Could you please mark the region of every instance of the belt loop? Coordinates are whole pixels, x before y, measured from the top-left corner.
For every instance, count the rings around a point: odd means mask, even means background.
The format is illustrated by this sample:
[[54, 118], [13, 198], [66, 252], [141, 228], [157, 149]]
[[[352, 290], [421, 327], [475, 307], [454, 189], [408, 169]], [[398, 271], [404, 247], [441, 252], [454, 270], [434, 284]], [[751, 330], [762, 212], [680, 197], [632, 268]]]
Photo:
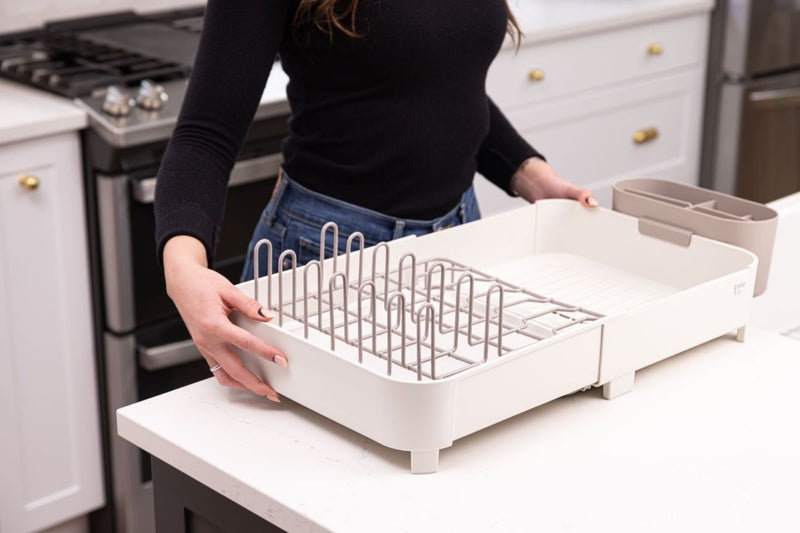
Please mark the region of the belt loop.
[[402, 237], [405, 229], [405, 221], [401, 220], [397, 220], [395, 223], [394, 233], [392, 238], [393, 240]]
[[288, 185], [287, 181], [287, 177], [284, 173], [282, 167], [280, 167], [277, 180], [274, 188], [273, 189], [271, 198], [267, 206], [265, 214], [265, 222], [269, 227], [273, 223], [277, 213], [277, 209], [284, 192]]
[[459, 216], [461, 224], [465, 224], [467, 223], [466, 210], [466, 203], [462, 202], [459, 207]]

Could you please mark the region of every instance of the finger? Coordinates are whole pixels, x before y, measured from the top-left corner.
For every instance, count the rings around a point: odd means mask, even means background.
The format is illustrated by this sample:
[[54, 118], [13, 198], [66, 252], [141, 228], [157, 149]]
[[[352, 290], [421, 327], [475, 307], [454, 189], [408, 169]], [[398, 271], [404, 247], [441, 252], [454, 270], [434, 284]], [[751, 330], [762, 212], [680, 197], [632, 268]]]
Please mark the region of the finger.
[[598, 206], [598, 203], [590, 191], [586, 189], [582, 189], [576, 186], [571, 186], [567, 193], [567, 198], [576, 200], [584, 206], [592, 208]]
[[234, 379], [226, 372], [224, 368], [221, 368], [213, 373], [219, 384], [223, 386], [237, 389], [246, 391], [249, 389], [243, 385], [239, 382]]
[[218, 332], [219, 336], [243, 350], [258, 355], [267, 360], [275, 363], [283, 367], [288, 367], [288, 360], [285, 354], [275, 347], [270, 345], [261, 339], [247, 331], [225, 320], [225, 321], [218, 325], [219, 330]]
[[273, 312], [265, 308], [258, 302], [248, 297], [242, 292], [234, 286], [229, 286], [222, 294], [223, 299], [228, 306], [239, 311], [249, 318], [260, 321], [267, 322], [273, 319], [276, 316]]
[[218, 355], [224, 370], [230, 378], [245, 386], [249, 390], [258, 395], [265, 396], [269, 399], [275, 402], [280, 402], [277, 392], [247, 369], [230, 347], [224, 347]]
[[[247, 388], [232, 378], [225, 371], [223, 367], [211, 373], [221, 386], [236, 388], [242, 390], [247, 390]], [[212, 368], [219, 363], [205, 350], [198, 349], [211, 369]]]

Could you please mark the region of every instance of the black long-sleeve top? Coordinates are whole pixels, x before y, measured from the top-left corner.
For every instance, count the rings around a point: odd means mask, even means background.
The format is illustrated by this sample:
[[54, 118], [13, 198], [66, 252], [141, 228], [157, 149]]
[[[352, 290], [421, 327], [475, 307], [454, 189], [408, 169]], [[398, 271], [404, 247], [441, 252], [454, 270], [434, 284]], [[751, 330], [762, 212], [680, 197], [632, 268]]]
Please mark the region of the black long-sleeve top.
[[357, 14], [357, 28], [364, 36], [354, 39], [334, 30], [332, 38], [308, 21], [293, 24], [299, 0], [209, 0], [200, 44], [180, 116], [158, 174], [155, 208], [159, 257], [168, 238], [178, 234], [192, 235], [204, 243], [210, 260], [213, 256], [224, 210], [228, 177], [258, 104], [277, 53], [290, 80], [286, 91], [291, 108], [290, 133], [282, 144], [286, 174], [309, 189], [383, 213], [404, 218], [431, 219], [451, 210], [471, 183], [476, 170], [509, 193], [511, 176], [524, 160], [540, 154], [524, 141], [485, 93], [486, 72], [502, 44], [508, 20], [506, 0], [361, 0]]

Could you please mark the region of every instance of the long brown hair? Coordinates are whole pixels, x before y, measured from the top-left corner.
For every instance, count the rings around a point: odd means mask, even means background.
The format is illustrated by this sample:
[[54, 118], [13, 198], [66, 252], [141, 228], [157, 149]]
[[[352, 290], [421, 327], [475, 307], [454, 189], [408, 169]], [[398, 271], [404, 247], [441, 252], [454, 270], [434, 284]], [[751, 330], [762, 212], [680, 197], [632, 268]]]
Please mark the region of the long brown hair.
[[[351, 38], [361, 38], [365, 35], [356, 29], [356, 16], [359, 0], [342, 1], [338, 0], [301, 0], [294, 18], [294, 25], [296, 29], [302, 21], [311, 21], [315, 27], [324, 32], [332, 39], [335, 31], [339, 31]], [[508, 12], [508, 19], [507, 32], [518, 46], [520, 39], [523, 35], [517, 21], [506, 0], [506, 4]]]

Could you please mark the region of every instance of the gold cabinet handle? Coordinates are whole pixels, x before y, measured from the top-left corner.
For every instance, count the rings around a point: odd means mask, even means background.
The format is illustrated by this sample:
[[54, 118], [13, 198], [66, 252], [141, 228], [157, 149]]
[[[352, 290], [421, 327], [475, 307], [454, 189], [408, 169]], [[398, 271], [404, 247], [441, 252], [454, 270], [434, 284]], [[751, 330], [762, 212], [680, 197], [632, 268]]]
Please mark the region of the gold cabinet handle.
[[25, 175], [20, 178], [19, 183], [23, 188], [29, 191], [37, 190], [40, 184], [40, 180], [36, 177], [32, 175]]
[[542, 82], [545, 78], [545, 74], [543, 70], [539, 69], [533, 69], [529, 71], [528, 76], [529, 80], [535, 82]]
[[648, 46], [648, 51], [649, 55], [655, 56], [659, 56], [663, 54], [664, 52], [664, 48], [662, 44], [658, 43], [653, 43]]
[[637, 131], [634, 135], [633, 138], [634, 143], [639, 144], [644, 144], [652, 141], [658, 138], [659, 132], [657, 128], [648, 128]]

